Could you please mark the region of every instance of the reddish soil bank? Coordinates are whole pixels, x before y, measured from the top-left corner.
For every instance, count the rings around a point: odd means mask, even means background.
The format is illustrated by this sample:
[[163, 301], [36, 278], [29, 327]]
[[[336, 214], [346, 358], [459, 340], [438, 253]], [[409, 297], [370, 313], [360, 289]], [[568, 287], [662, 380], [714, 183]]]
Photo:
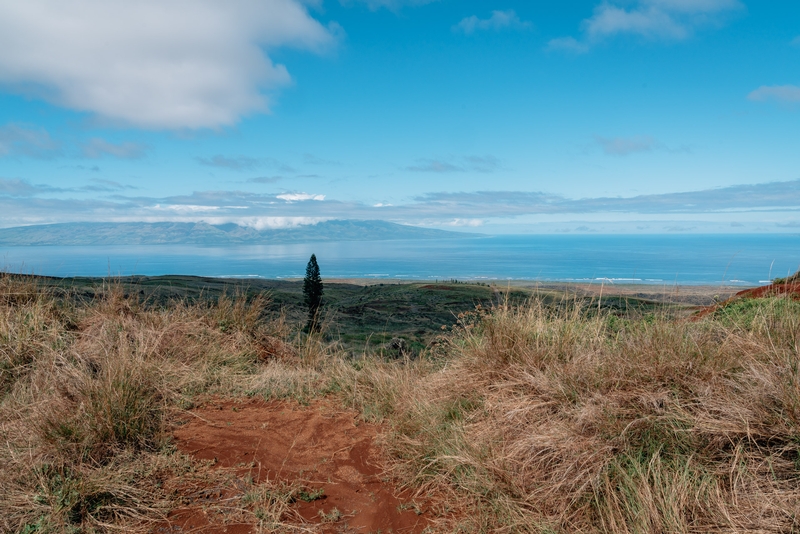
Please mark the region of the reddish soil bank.
[[[321, 401], [304, 408], [296, 403], [252, 400], [243, 403], [234, 401], [216, 402], [192, 411], [192, 419], [174, 432], [177, 448], [195, 458], [214, 462], [215, 468], [232, 468], [242, 476], [248, 476], [257, 482], [267, 480], [301, 484], [311, 492], [324, 490], [323, 496], [310, 502], [299, 501], [293, 505], [295, 517], [286, 519], [290, 523], [303, 522], [315, 532], [419, 533], [429, 524], [428, 513], [410, 504], [410, 497], [396, 491], [379, 466], [379, 451], [375, 443], [380, 427], [359, 421], [355, 413], [336, 409], [329, 403]], [[213, 534], [255, 532], [255, 526], [241, 523], [214, 524], [214, 518], [202, 513], [202, 503], [172, 512], [167, 530], [162, 525], [156, 530]], [[230, 498], [231, 489], [212, 492], [208, 499], [220, 501]], [[333, 509], [340, 511], [341, 519], [331, 521]], [[323, 524], [322, 514], [327, 514], [329, 522]]]
[[800, 299], [800, 282], [794, 281], [793, 282], [778, 284], [771, 284], [748, 289], [738, 292], [731, 297], [720, 303], [714, 305], [701, 308], [692, 318], [698, 319], [726, 306], [737, 300], [744, 298], [761, 298], [773, 296], [787, 295], [795, 299]]

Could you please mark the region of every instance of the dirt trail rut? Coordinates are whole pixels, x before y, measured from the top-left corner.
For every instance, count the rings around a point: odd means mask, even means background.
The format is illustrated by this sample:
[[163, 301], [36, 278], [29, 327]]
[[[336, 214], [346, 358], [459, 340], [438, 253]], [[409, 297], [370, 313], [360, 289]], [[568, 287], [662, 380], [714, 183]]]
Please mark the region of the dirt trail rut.
[[[329, 402], [319, 401], [306, 408], [292, 402], [269, 402], [250, 400], [245, 402], [218, 401], [192, 411], [190, 421], [176, 430], [174, 436], [179, 450], [197, 459], [210, 460], [219, 468], [234, 468], [257, 482], [271, 481], [299, 482], [310, 491], [324, 490], [323, 496], [310, 502], [299, 501], [293, 505], [296, 516], [315, 532], [421, 533], [429, 523], [427, 511], [411, 504], [409, 495], [399, 494], [382, 473], [376, 439], [381, 427], [359, 421], [355, 413], [336, 409]], [[232, 533], [256, 532], [255, 525], [235, 524], [217, 525], [196, 506], [172, 511], [169, 523], [169, 532]], [[211, 497], [224, 500], [226, 494]]]

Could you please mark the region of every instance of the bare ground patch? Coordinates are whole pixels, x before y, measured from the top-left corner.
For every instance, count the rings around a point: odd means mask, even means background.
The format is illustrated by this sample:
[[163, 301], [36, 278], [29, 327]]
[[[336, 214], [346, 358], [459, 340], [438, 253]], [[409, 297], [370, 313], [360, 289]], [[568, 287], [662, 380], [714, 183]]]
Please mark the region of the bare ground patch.
[[284, 528], [302, 527], [314, 532], [368, 532], [421, 533], [429, 523], [429, 513], [418, 504], [411, 502], [410, 495], [399, 491], [385, 475], [381, 466], [381, 453], [376, 441], [381, 427], [360, 421], [355, 412], [340, 410], [327, 401], [317, 401], [306, 407], [293, 402], [253, 400], [219, 400], [189, 412], [186, 423], [176, 429], [173, 433], [178, 450], [196, 459], [207, 461], [216, 468], [234, 476], [224, 487], [184, 490], [188, 495], [187, 506], [172, 511], [167, 521], [156, 528], [156, 532], [234, 533], [256, 532], [260, 529], [256, 523], [237, 522], [232, 514], [207, 512], [227, 499], [233, 500], [237, 491], [235, 478], [241, 479], [239, 494], [245, 492], [249, 484], [270, 483], [294, 488], [288, 508], [281, 519]]

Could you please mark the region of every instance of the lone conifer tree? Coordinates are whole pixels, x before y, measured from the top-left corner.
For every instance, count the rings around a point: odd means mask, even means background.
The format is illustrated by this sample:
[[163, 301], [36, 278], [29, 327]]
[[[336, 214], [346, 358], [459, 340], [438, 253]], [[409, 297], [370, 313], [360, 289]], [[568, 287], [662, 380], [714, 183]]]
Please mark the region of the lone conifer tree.
[[308, 319], [307, 328], [309, 332], [316, 332], [320, 329], [318, 320], [319, 310], [322, 304], [323, 288], [319, 267], [315, 255], [312, 254], [306, 268], [303, 290], [304, 300], [308, 308]]

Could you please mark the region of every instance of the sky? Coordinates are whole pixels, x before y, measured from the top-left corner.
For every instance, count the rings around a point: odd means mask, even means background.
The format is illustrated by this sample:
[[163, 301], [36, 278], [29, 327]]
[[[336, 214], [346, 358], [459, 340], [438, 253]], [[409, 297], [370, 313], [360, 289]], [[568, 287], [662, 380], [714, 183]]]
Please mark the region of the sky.
[[0, 0], [0, 227], [79, 221], [203, 221], [213, 224], [233, 222], [261, 229], [309, 224], [328, 219], [380, 219], [404, 224], [481, 233], [717, 233], [800, 232], [800, 3], [793, 0], [566, 0], [562, 2], [445, 0]]

